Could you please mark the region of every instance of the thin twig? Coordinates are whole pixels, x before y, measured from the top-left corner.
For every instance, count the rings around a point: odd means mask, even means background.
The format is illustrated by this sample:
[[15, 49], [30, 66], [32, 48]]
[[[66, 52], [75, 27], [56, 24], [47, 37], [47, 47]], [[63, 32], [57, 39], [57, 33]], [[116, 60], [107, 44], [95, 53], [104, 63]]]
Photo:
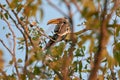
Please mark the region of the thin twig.
[[10, 18], [14, 23], [17, 28], [21, 33], [23, 36], [25, 40], [25, 45], [26, 51], [25, 49], [26, 52], [25, 59], [24, 72], [26, 72], [26, 64], [28, 57], [28, 41], [27, 37], [20, 27], [18, 25], [16, 22], [16, 21], [5, 8], [0, 4], [0, 6], [5, 12], [6, 10], [6, 12], [9, 16]]
[[91, 29], [85, 29], [87, 28], [84, 29], [79, 31], [74, 33], [74, 34], [78, 35], [87, 31]]
[[55, 42], [57, 41], [48, 36], [42, 31], [40, 30], [38, 26], [36, 26], [37, 31], [43, 36], [44, 36], [53, 41]]
[[50, 6], [52, 7], [59, 12], [64, 16], [69, 18], [70, 17], [59, 8], [49, 0], [46, 1], [50, 4], [48, 5], [52, 5]]
[[2, 12], [0, 12], [0, 15], [1, 13], [5, 22], [6, 22], [12, 34], [13, 38], [13, 43], [14, 45], [13, 46], [12, 55], [15, 67], [17, 74], [20, 80], [20, 75], [18, 70], [17, 65], [15, 54], [16, 46], [16, 38], [15, 34], [10, 25], [5, 16], [5, 15], [2, 14]]
[[[69, 16], [72, 20], [72, 16], [73, 16], [70, 4], [71, 3], [66, 0], [64, 0], [65, 3], [67, 7], [69, 12], [68, 11], [69, 14]], [[71, 24], [73, 25], [72, 22]]]
[[[11, 10], [15, 16], [18, 21], [18, 22], [22, 27], [25, 33], [29, 39], [31, 44], [33, 47], [34, 49], [35, 47], [31, 38], [28, 32], [25, 27], [28, 27], [23, 23], [25, 22], [21, 21], [17, 14], [14, 10]], [[8, 0], [6, 0], [7, 3], [10, 7], [10, 4]]]
[[58, 71], [54, 70], [54, 71], [58, 76], [60, 80], [63, 80], [63, 77], [62, 76]]
[[[34, 49], [35, 49], [35, 45], [34, 45], [32, 40], [27, 30], [26, 29], [27, 26], [25, 25], [23, 21], [21, 21], [17, 14], [14, 10], [11, 10], [15, 16], [18, 22], [21, 26], [22, 29], [23, 27], [23, 29], [25, 33], [26, 34], [22, 33], [24, 37], [26, 45], [26, 51], [25, 60], [24, 71], [26, 72], [27, 61], [28, 57], [28, 43], [27, 39], [29, 39], [31, 44]], [[6, 0], [7, 3], [10, 7], [10, 4], [8, 0]], [[22, 31], [21, 30], [21, 32], [22, 32]], [[35, 53], [36, 53], [36, 52], [35, 51]]]
[[13, 56], [13, 53], [12, 52], [6, 45], [1, 38], [0, 41], [5, 48], [7, 49], [9, 53]]
[[115, 71], [114, 73], [113, 68], [110, 69], [111, 73], [112, 80], [116, 80]]
[[76, 0], [72, 0], [73, 4], [76, 6], [77, 10], [81, 13], [82, 12], [79, 5], [78, 5]]
[[14, 55], [15, 55], [16, 45], [16, 37], [14, 32], [10, 25], [10, 24], [7, 20], [5, 16], [6, 15], [3, 15], [0, 11], [0, 14], [2, 14], [4, 20], [7, 24], [12, 34], [13, 38], [13, 42], [14, 46], [13, 44], [13, 50], [12, 50]]

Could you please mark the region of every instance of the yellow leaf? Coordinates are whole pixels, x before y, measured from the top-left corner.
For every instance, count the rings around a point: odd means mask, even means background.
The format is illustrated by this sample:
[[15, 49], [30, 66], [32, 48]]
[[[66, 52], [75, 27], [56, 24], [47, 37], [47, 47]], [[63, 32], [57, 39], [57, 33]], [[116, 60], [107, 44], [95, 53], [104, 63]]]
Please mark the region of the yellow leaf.
[[116, 63], [116, 60], [112, 57], [108, 55], [107, 56], [108, 66], [109, 68], [113, 68]]
[[94, 48], [94, 44], [95, 46], [94, 42], [94, 38], [89, 39], [91, 40], [91, 42], [89, 48], [89, 52], [92, 53]]
[[1, 70], [4, 66], [3, 54], [2, 50], [0, 50], [0, 68]]
[[94, 12], [96, 10], [95, 7], [93, 0], [82, 0], [82, 2], [83, 6], [89, 8], [89, 10]]
[[98, 75], [97, 80], [104, 80], [104, 75]]

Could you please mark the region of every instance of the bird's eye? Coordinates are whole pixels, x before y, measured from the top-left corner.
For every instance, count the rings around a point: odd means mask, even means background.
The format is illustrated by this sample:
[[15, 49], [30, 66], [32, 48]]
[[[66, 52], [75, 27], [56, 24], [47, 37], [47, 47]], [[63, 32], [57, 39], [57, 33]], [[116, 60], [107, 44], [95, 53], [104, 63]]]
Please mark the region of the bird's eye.
[[65, 20], [63, 23], [66, 24]]
[[70, 28], [65, 29], [68, 31], [69, 29]]

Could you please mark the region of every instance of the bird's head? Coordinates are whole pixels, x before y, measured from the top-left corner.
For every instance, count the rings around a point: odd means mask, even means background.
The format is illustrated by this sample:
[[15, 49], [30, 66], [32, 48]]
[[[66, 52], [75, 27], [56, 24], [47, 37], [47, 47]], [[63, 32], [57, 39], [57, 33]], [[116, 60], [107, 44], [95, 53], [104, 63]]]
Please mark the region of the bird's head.
[[64, 18], [60, 18], [49, 20], [47, 24], [56, 24], [56, 26], [54, 30], [55, 33], [60, 36], [63, 36], [68, 34], [71, 33], [71, 26], [70, 22], [68, 18], [62, 17]]
[[64, 17], [62, 18], [52, 19], [48, 21], [47, 25], [52, 24], [64, 24], [62, 23], [66, 24], [70, 24], [69, 19]]

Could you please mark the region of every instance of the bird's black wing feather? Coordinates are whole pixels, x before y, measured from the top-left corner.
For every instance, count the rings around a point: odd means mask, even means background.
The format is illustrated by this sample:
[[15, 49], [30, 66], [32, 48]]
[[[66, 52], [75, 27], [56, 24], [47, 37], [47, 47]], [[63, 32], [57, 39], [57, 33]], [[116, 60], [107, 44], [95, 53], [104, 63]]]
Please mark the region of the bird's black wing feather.
[[58, 37], [58, 36], [59, 35], [55, 34], [51, 37], [52, 39], [53, 40], [50, 39], [48, 43], [46, 45], [44, 49], [47, 49], [51, 47], [55, 42]]

